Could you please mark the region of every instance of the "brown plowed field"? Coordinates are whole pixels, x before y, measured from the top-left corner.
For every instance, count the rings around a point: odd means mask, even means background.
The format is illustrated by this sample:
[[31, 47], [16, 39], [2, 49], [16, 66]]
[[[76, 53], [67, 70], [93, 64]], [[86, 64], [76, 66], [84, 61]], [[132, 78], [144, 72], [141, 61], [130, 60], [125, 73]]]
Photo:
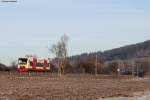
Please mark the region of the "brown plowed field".
[[147, 79], [138, 79], [127, 76], [123, 76], [117, 77], [102, 75], [95, 76], [91, 75], [81, 75], [69, 74], [58, 77], [57, 75], [48, 73], [29, 73], [31, 74], [26, 73], [22, 73], [4, 72], [0, 72], [0, 100], [95, 100], [99, 98], [113, 97], [118, 96], [123, 96], [125, 97], [132, 96], [133, 93], [138, 92], [149, 91], [150, 89], [150, 81], [147, 77]]

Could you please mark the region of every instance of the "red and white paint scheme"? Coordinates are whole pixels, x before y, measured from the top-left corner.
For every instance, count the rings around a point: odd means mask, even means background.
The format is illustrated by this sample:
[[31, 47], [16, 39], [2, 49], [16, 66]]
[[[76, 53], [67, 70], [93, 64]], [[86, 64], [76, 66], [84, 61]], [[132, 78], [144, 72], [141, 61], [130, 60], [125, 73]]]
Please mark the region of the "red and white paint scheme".
[[49, 61], [48, 59], [34, 58], [30, 57], [32, 58], [28, 57], [30, 58], [20, 58], [18, 59], [18, 63], [17, 70], [20, 71], [49, 71], [50, 70], [50, 66]]

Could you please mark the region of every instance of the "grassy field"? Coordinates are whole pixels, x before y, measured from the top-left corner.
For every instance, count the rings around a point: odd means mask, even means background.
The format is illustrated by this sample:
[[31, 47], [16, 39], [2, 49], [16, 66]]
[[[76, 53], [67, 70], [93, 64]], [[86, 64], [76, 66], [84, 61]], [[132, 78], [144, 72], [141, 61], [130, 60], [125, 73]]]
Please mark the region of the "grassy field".
[[140, 92], [149, 91], [150, 89], [150, 80], [148, 79], [139, 79], [127, 76], [122, 76], [116, 77], [105, 75], [100, 75], [96, 76], [92, 75], [87, 75], [79, 74], [81, 75], [69, 74], [63, 75], [62, 77], [58, 77], [56, 74], [44, 73], [29, 73], [31, 74], [25, 73], [19, 73], [1, 72], [0, 75], [0, 100], [96, 100], [100, 98], [117, 97], [117, 96], [130, 97], [136, 92]]

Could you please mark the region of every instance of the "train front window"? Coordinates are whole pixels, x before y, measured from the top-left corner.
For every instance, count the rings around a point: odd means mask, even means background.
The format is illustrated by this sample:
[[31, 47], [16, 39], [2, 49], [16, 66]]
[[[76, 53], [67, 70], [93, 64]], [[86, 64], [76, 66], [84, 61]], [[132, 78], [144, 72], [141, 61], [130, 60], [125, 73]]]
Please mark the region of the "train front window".
[[27, 64], [27, 58], [19, 58], [18, 63], [21, 64]]

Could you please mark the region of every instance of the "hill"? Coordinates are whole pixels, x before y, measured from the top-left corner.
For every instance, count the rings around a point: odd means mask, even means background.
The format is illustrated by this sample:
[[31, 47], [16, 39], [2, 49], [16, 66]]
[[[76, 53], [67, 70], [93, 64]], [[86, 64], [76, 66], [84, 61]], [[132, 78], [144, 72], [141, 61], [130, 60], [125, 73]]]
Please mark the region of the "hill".
[[125, 60], [125, 59], [134, 58], [138, 58], [149, 57], [150, 55], [150, 40], [147, 41], [139, 43], [126, 46], [118, 48], [113, 49], [111, 50], [105, 51], [104, 50], [103, 55], [106, 59], [107, 60], [113, 60], [117, 58]]
[[129, 45], [118, 48], [112, 49], [113, 50], [108, 50], [103, 52], [99, 51], [100, 52], [86, 53], [83, 54], [70, 57], [70, 60], [72, 63], [77, 61], [78, 60], [83, 61], [89, 58], [94, 57], [95, 57], [97, 54], [99, 58], [102, 57], [107, 61], [109, 61], [117, 59], [125, 60], [131, 58], [141, 58], [150, 57], [150, 40], [146, 41], [139, 43]]
[[0, 71], [8, 71], [9, 69], [7, 66], [1, 63], [0, 64]]

